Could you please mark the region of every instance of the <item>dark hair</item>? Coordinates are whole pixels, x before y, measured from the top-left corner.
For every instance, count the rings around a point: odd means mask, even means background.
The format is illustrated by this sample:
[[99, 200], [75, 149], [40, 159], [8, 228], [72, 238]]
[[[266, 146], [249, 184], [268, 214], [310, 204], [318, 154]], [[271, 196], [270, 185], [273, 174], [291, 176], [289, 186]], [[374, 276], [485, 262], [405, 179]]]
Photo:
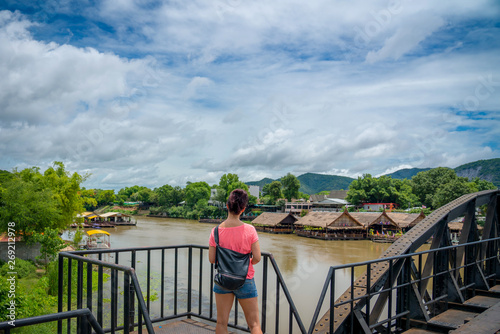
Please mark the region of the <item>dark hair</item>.
[[234, 189], [228, 197], [227, 204], [229, 212], [233, 213], [234, 214], [239, 215], [243, 209], [247, 206], [248, 202], [248, 195], [246, 191], [242, 189]]

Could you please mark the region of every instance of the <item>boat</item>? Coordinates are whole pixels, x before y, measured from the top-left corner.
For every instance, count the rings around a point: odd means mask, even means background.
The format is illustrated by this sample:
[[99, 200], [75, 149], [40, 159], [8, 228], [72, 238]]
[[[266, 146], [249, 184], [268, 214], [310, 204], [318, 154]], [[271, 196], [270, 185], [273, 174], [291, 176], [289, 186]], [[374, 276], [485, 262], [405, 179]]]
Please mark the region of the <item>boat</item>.
[[110, 249], [110, 233], [106, 231], [102, 230], [95, 229], [93, 230], [86, 231], [86, 237], [83, 241], [82, 248], [89, 249]]

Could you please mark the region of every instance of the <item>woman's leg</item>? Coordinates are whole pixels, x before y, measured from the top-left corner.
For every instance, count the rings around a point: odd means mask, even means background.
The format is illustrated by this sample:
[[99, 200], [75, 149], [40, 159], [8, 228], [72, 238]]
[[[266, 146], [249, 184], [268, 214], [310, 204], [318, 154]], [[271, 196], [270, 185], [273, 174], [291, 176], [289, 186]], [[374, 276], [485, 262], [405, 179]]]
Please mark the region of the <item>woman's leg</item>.
[[252, 334], [262, 334], [262, 330], [261, 330], [259, 318], [258, 301], [258, 297], [251, 298], [243, 299], [238, 299], [239, 302], [244, 312], [248, 327], [250, 328]]
[[227, 334], [228, 332], [227, 327], [229, 319], [230, 311], [232, 307], [234, 300], [234, 293], [223, 294], [215, 293], [217, 311], [217, 315], [216, 334]]

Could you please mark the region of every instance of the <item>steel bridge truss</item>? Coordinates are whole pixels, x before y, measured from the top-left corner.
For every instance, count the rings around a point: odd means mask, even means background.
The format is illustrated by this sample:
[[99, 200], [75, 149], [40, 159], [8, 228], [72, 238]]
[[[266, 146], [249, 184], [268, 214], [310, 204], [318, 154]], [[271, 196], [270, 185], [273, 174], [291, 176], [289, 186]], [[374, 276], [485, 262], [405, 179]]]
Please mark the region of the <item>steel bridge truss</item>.
[[[349, 333], [400, 332], [415, 326], [428, 325], [430, 318], [445, 311], [450, 304], [459, 305], [478, 292], [489, 289], [500, 275], [500, 265], [498, 253], [500, 240], [499, 227], [499, 190], [489, 190], [462, 196], [435, 211], [388, 248], [384, 254], [377, 260], [335, 267], [331, 267], [328, 275], [308, 333]], [[448, 222], [463, 216], [463, 228], [457, 245], [453, 245]], [[335, 289], [344, 276], [350, 277], [350, 287], [335, 301]], [[477, 207], [485, 207], [487, 212], [481, 238], [476, 215]], [[329, 289], [330, 309], [316, 322]], [[365, 273], [355, 280], [355, 272], [364, 272]], [[423, 249], [430, 242], [430, 250], [416, 252]]]

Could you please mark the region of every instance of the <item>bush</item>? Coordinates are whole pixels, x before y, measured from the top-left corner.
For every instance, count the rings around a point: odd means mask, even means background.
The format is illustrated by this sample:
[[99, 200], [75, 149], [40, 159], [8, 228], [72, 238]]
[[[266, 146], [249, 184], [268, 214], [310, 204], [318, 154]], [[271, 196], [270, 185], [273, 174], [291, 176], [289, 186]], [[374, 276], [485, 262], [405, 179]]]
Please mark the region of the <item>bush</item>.
[[7, 263], [3, 264], [1, 268], [0, 269], [0, 275], [5, 276], [7, 276], [7, 272], [16, 272], [17, 274], [17, 278], [22, 279], [20, 278], [35, 277], [36, 275], [36, 271], [37, 267], [30, 261], [24, 260], [17, 258], [16, 258], [15, 262], [15, 266], [14, 270], [11, 270], [10, 265]]

